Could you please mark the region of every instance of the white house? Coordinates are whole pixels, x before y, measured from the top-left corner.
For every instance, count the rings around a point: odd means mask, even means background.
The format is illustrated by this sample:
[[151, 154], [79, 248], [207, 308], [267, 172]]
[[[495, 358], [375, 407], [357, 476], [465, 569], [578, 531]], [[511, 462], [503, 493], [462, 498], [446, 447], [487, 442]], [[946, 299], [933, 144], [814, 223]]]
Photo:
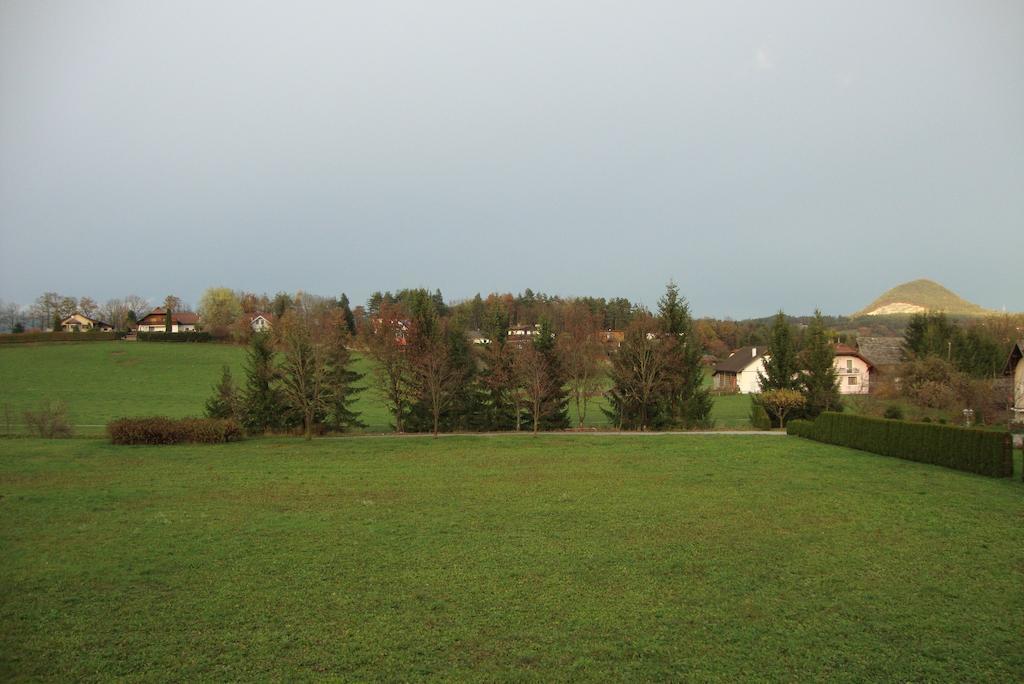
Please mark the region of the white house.
[[94, 330], [94, 329], [106, 332], [113, 330], [113, 326], [100, 320], [94, 319], [83, 314], [76, 312], [61, 321], [61, 330], [64, 332], [80, 332]]
[[246, 315], [251, 329], [255, 332], [267, 332], [271, 330], [273, 326], [273, 314], [262, 312], [254, 312]]
[[767, 347], [747, 346], [735, 351], [726, 359], [717, 364], [712, 376], [714, 390], [735, 391], [742, 394], [759, 393], [760, 389], [758, 378], [759, 374], [764, 374], [764, 364], [767, 357], [766, 353]]
[[834, 357], [833, 364], [837, 372], [839, 390], [841, 394], [868, 394], [870, 390], [870, 375], [875, 366], [855, 349], [845, 344], [836, 344], [834, 348]]

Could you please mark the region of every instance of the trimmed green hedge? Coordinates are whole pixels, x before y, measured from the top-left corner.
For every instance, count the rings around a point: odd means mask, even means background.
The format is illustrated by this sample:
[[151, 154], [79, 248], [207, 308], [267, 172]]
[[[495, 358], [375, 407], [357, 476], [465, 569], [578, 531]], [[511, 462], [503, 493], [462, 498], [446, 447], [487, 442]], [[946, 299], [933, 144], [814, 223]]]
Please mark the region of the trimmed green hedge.
[[160, 416], [139, 418], [121, 418], [108, 423], [107, 432], [114, 444], [127, 445], [145, 444], [150, 445], [176, 444], [185, 442], [206, 443], [219, 443], [236, 441], [242, 438], [242, 430], [235, 420], [227, 419], [193, 418], [174, 419]]
[[207, 332], [193, 331], [172, 333], [160, 332], [141, 332], [137, 333], [137, 340], [145, 342], [209, 342], [212, 338], [211, 334]]
[[10, 344], [44, 342], [80, 342], [113, 341], [122, 337], [122, 333], [114, 332], [48, 332], [0, 334], [0, 344]]
[[826, 411], [814, 421], [794, 420], [788, 423], [787, 434], [908, 460], [932, 464], [993, 477], [1011, 477], [1013, 472], [1012, 452], [1008, 433], [941, 425], [863, 417]]

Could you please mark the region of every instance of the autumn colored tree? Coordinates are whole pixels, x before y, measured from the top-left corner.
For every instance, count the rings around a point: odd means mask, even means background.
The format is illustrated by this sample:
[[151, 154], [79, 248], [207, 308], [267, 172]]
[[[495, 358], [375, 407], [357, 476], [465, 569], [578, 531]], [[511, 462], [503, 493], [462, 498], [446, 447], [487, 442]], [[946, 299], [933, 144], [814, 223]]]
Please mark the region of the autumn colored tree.
[[407, 339], [407, 326], [404, 320], [404, 312], [401, 306], [382, 304], [379, 310], [380, 315], [372, 319], [370, 323], [363, 332], [364, 345], [370, 358], [374, 363], [374, 372], [377, 389], [392, 415], [396, 432], [403, 433], [405, 427], [404, 423], [414, 397], [414, 392], [408, 355], [406, 351]]
[[623, 342], [611, 356], [609, 375], [612, 386], [606, 393], [609, 404], [609, 409], [602, 409], [615, 425], [624, 430], [648, 430], [660, 420], [666, 397], [672, 386], [669, 367], [670, 360], [659, 338], [661, 329], [658, 323], [648, 315], [637, 315], [626, 330]]
[[287, 405], [302, 420], [303, 432], [307, 440], [312, 438], [313, 428], [318, 415], [326, 414], [329, 409], [330, 393], [328, 355], [329, 348], [315, 312], [304, 308], [297, 308], [288, 312], [278, 322], [274, 329], [275, 343], [281, 358], [278, 367], [281, 389]]
[[556, 345], [563, 364], [570, 398], [575, 404], [579, 428], [584, 426], [590, 399], [600, 390], [602, 375], [602, 363], [605, 357], [603, 347], [598, 337], [601, 321], [584, 303], [577, 302], [567, 307], [564, 313], [564, 331], [557, 339]]
[[213, 287], [207, 289], [202, 296], [199, 305], [199, 314], [205, 329], [217, 336], [224, 336], [233, 324], [242, 314], [242, 307], [236, 295], [230, 288], [222, 287]]
[[758, 404], [764, 408], [766, 412], [779, 421], [779, 427], [784, 428], [787, 416], [804, 408], [807, 399], [798, 390], [786, 389], [766, 390], [758, 395], [753, 395]]
[[557, 379], [550, 365], [549, 356], [535, 344], [525, 344], [517, 347], [514, 356], [514, 372], [518, 386], [525, 398], [533, 432], [538, 434], [544, 417], [558, 410], [558, 392]]

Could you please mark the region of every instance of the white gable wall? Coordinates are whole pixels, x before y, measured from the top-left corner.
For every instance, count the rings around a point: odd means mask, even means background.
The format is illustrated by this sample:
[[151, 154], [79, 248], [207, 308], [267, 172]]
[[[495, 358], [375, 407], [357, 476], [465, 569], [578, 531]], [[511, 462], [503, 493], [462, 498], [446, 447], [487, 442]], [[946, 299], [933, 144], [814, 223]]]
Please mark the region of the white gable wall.
[[737, 388], [738, 392], [744, 394], [759, 393], [760, 391], [758, 376], [764, 374], [764, 362], [767, 356], [762, 356], [747, 366], [737, 374]]

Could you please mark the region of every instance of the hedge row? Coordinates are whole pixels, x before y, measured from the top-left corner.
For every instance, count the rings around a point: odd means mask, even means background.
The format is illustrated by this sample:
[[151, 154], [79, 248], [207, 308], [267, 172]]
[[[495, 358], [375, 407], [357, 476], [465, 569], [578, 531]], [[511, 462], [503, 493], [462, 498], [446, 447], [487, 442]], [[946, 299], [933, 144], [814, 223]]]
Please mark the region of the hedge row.
[[209, 332], [191, 331], [172, 333], [160, 332], [138, 332], [137, 337], [138, 341], [151, 342], [209, 342], [213, 338]]
[[1012, 451], [1007, 433], [942, 425], [863, 417], [846, 414], [827, 412], [820, 415], [815, 421], [795, 420], [788, 422], [787, 434], [899, 458], [932, 464], [993, 477], [1011, 477], [1013, 472]]
[[122, 418], [108, 423], [107, 432], [114, 444], [145, 444], [154, 445], [175, 444], [187, 442], [202, 443], [220, 443], [240, 440], [243, 434], [240, 426], [233, 420], [198, 418], [173, 419], [165, 417], [148, 417], [144, 418]]
[[43, 342], [56, 342], [71, 341], [78, 342], [111, 341], [121, 338], [123, 333], [113, 332], [88, 332], [44, 332], [0, 334], [0, 344], [9, 344]]

